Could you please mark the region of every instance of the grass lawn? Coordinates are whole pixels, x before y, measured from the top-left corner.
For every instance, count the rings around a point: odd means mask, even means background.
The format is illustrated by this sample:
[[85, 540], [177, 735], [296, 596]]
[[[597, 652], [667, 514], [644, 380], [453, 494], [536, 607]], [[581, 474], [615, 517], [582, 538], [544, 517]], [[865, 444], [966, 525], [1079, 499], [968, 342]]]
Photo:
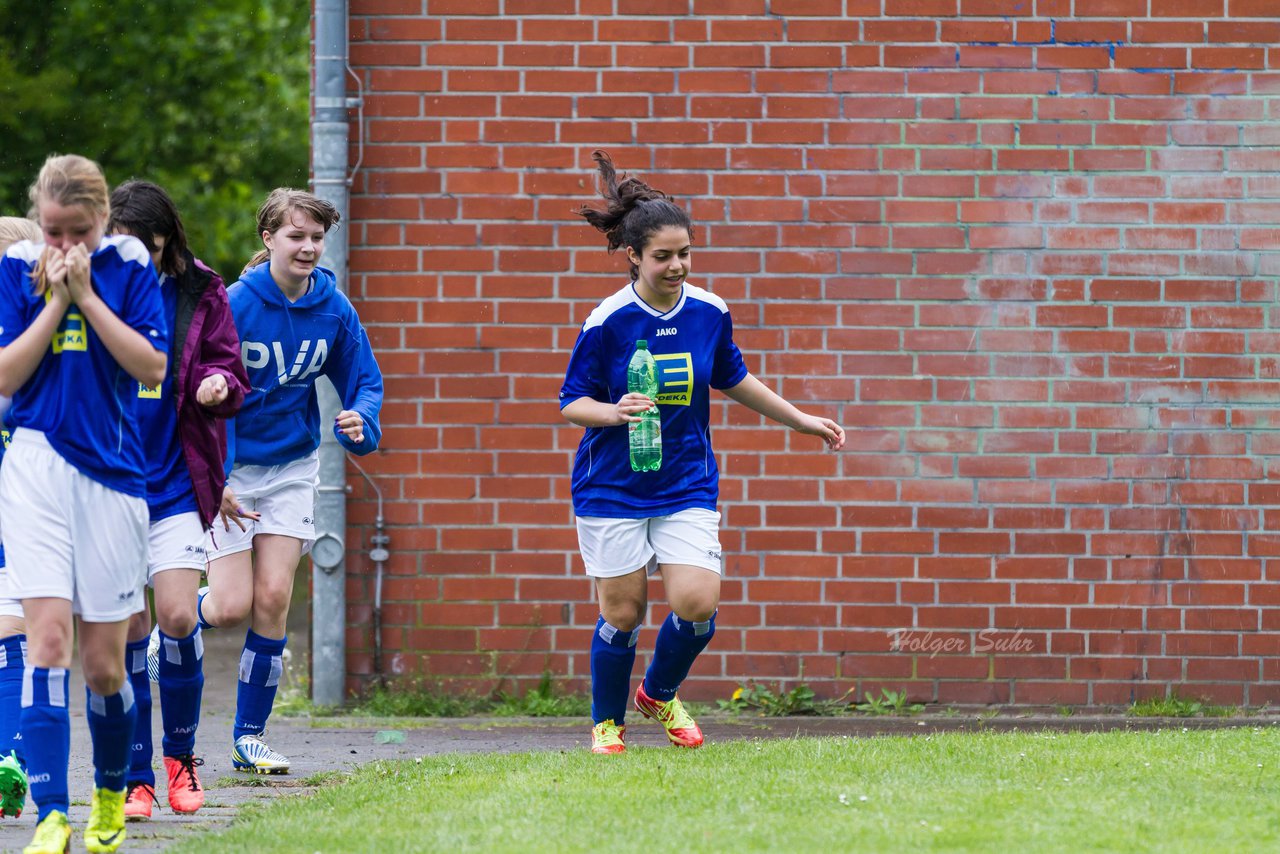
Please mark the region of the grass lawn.
[[594, 757], [586, 751], [436, 756], [414, 761], [373, 763], [315, 794], [248, 808], [227, 832], [194, 836], [174, 852], [267, 851], [546, 851], [550, 852], [699, 851], [1032, 850], [1227, 851], [1280, 850], [1280, 727], [1190, 731], [1177, 728], [1153, 732], [952, 734], [910, 738], [758, 740], [711, 744], [698, 751], [638, 747], [619, 757]]

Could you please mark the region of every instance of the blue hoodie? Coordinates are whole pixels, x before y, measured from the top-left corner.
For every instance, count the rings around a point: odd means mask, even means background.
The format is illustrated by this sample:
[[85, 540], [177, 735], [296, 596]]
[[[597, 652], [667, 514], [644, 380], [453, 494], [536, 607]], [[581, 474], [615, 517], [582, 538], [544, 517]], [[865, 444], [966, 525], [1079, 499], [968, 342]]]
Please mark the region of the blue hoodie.
[[357, 411], [365, 421], [363, 442], [354, 443], [332, 426], [339, 443], [353, 454], [364, 455], [377, 449], [381, 436], [379, 413], [383, 397], [383, 381], [369, 341], [352, 304], [337, 288], [333, 272], [319, 267], [312, 273], [309, 291], [291, 304], [272, 279], [267, 262], [247, 270], [227, 291], [240, 342], [242, 356], [251, 388], [228, 431], [228, 464], [279, 465], [304, 457], [316, 450], [321, 440], [315, 380], [322, 374], [330, 379], [345, 409]]

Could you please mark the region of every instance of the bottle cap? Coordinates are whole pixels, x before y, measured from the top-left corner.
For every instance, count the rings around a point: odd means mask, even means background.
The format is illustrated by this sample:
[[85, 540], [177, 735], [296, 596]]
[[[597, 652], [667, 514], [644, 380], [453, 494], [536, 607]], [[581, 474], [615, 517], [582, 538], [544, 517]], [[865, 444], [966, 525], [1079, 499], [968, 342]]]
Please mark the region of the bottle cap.
[[636, 345], [638, 349], [647, 349], [647, 339], [638, 339]]

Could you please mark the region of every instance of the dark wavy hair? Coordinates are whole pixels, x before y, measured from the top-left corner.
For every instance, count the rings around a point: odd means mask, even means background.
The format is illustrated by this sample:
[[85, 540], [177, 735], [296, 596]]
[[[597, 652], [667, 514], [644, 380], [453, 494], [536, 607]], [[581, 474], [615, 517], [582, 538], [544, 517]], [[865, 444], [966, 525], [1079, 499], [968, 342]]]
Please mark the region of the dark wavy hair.
[[155, 251], [155, 236], [165, 238], [165, 246], [161, 253], [160, 272], [176, 277], [185, 272], [188, 246], [184, 228], [175, 203], [163, 188], [149, 181], [131, 180], [115, 188], [110, 197], [110, 213], [109, 230], [114, 233], [122, 230], [138, 238], [151, 253]]
[[[693, 228], [689, 214], [684, 208], [676, 204], [664, 193], [625, 173], [619, 176], [609, 155], [604, 150], [596, 150], [591, 154], [598, 166], [601, 182], [600, 191], [607, 207], [603, 210], [585, 205], [575, 211], [592, 226], [606, 235], [609, 253], [628, 246], [641, 256], [653, 234], [665, 227], [674, 226], [686, 229], [692, 242]], [[633, 262], [630, 266], [630, 276], [633, 281], [637, 278], [638, 268]]]

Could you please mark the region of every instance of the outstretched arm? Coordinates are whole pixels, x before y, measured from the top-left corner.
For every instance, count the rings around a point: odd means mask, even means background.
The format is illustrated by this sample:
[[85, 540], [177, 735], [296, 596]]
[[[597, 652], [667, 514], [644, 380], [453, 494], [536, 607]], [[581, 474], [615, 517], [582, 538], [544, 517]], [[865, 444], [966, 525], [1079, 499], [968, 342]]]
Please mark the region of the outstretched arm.
[[765, 416], [801, 433], [820, 436], [831, 450], [840, 450], [845, 444], [845, 434], [840, 425], [830, 419], [810, 415], [800, 410], [774, 392], [750, 373], [734, 387], [724, 389], [724, 393], [732, 399]]

